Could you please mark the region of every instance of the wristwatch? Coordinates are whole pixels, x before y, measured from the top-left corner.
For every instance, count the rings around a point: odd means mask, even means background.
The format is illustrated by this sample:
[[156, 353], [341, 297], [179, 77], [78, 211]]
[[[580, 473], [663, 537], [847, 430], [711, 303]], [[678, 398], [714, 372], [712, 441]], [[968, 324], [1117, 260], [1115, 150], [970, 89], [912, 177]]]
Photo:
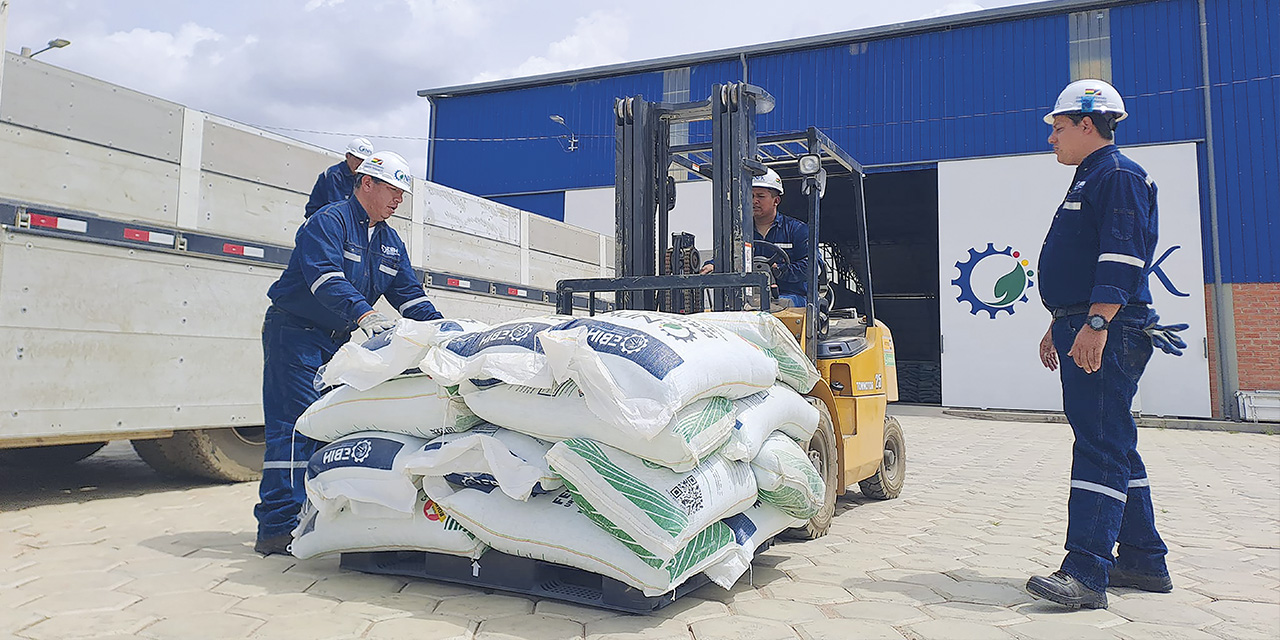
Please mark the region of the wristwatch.
[[1109, 322], [1103, 315], [1094, 314], [1087, 317], [1085, 326], [1095, 331], [1103, 331], [1108, 329]]

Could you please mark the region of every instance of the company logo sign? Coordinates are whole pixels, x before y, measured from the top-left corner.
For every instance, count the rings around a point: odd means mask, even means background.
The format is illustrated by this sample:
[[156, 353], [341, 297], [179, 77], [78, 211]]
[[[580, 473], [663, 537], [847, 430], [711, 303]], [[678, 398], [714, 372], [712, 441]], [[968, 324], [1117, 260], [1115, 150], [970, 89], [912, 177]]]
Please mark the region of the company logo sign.
[[954, 263], [960, 275], [950, 282], [961, 291], [955, 300], [970, 303], [970, 313], [975, 316], [982, 312], [988, 313], [990, 319], [995, 319], [997, 314], [1002, 311], [1013, 315], [1016, 304], [1028, 302], [1027, 292], [1034, 286], [1032, 278], [1034, 271], [1028, 268], [1030, 263], [1021, 253], [1008, 246], [1003, 249], [997, 249], [989, 242], [985, 249], [980, 251], [975, 248], [968, 249], [968, 259]]

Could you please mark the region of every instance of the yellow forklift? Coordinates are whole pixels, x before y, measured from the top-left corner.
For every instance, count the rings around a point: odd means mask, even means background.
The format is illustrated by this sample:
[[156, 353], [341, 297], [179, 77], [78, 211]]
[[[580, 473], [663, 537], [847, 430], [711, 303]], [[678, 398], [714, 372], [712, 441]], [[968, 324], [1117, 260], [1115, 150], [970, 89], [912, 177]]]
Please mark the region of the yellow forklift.
[[[818, 538], [829, 530], [837, 498], [856, 482], [865, 496], [876, 499], [895, 499], [902, 489], [906, 468], [905, 441], [898, 420], [886, 414], [886, 403], [898, 400], [892, 332], [876, 318], [871, 283], [861, 165], [814, 127], [797, 134], [756, 136], [755, 117], [772, 111], [774, 99], [760, 87], [738, 83], [713, 86], [709, 99], [685, 103], [648, 102], [641, 95], [616, 101], [616, 277], [564, 280], [557, 284], [557, 311], [571, 314], [575, 296], [586, 296], [588, 309], [596, 309], [599, 294], [613, 294], [613, 308], [678, 313], [767, 310], [786, 325], [823, 377], [806, 395], [820, 411], [821, 424], [807, 448], [828, 489], [824, 508], [803, 528], [792, 531], [797, 537]], [[751, 178], [762, 174], [770, 167], [805, 194], [810, 237], [807, 305], [796, 309], [778, 300], [769, 261], [786, 261], [786, 251], [765, 241], [754, 241]], [[671, 234], [668, 242], [668, 215], [675, 205], [675, 171], [711, 181], [714, 273], [700, 275], [701, 260], [690, 233]], [[853, 195], [851, 205], [824, 214], [820, 206], [829, 180], [850, 180]], [[684, 124], [691, 135], [706, 136], [709, 121], [710, 143], [671, 145], [672, 126]], [[822, 234], [823, 215], [843, 217], [844, 238], [828, 238]]]

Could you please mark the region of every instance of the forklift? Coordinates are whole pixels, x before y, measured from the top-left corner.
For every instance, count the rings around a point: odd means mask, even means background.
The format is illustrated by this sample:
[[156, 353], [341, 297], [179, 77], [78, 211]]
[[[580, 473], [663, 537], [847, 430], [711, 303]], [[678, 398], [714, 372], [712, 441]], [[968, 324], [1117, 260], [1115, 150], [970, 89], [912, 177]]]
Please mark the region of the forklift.
[[[898, 420], [886, 414], [887, 403], [898, 400], [893, 340], [890, 329], [876, 319], [871, 281], [861, 165], [819, 130], [811, 127], [802, 133], [756, 136], [755, 117], [772, 111], [775, 101], [763, 88], [744, 83], [715, 84], [707, 100], [682, 103], [647, 102], [641, 95], [615, 101], [616, 157], [616, 257], [614, 278], [564, 279], [557, 284], [557, 313], [572, 314], [575, 297], [586, 297], [593, 314], [599, 297], [612, 294], [612, 308], [687, 314], [705, 311], [768, 311], [785, 324], [823, 378], [805, 395], [820, 413], [820, 426], [806, 448], [827, 487], [824, 506], [805, 527], [790, 530], [789, 536], [813, 540], [827, 533], [839, 498], [856, 482], [866, 498], [891, 499], [900, 495], [906, 472], [905, 440]], [[786, 181], [799, 182], [806, 197], [810, 243], [806, 307], [794, 308], [779, 300], [769, 262], [787, 261], [786, 251], [770, 243], [754, 239], [751, 182], [771, 167]], [[689, 233], [668, 234], [668, 215], [675, 205], [675, 170], [712, 182], [713, 273], [699, 274], [702, 263]], [[822, 242], [822, 200], [828, 180], [850, 180], [853, 205], [837, 215], [852, 217], [853, 237]], [[671, 145], [671, 126], [710, 121], [710, 143]]]

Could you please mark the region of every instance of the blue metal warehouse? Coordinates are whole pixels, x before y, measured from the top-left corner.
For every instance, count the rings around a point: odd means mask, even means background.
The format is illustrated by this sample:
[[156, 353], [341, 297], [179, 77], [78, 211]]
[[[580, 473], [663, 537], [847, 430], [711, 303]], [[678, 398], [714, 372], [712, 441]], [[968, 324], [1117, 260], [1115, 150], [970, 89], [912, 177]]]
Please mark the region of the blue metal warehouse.
[[[1132, 116], [1122, 124], [1117, 137], [1123, 147], [1188, 143], [1198, 183], [1201, 265], [1207, 303], [1206, 392], [1212, 386], [1214, 414], [1236, 414], [1236, 390], [1280, 388], [1276, 371], [1280, 310], [1274, 306], [1280, 279], [1280, 3], [1273, 0], [1199, 0], [1121, 1], [1058, 0], [727, 50], [525, 78], [420, 91], [433, 103], [427, 179], [553, 218], [566, 220], [566, 193], [614, 184], [613, 100], [638, 93], [651, 100], [681, 101], [704, 98], [714, 84], [747, 80], [776, 96], [779, 108], [758, 120], [761, 133], [795, 131], [816, 125], [873, 171], [867, 180], [868, 215], [891, 208], [896, 214], [873, 227], [873, 267], [883, 295], [896, 333], [910, 336], [904, 359], [923, 368], [925, 378], [942, 359], [943, 346], [921, 339], [939, 328], [939, 303], [956, 297], [946, 284], [955, 273], [945, 252], [938, 258], [940, 165], [958, 160], [1044, 154], [1048, 130], [1040, 119], [1065, 84], [1080, 77], [1101, 77], [1118, 87]], [[695, 142], [710, 136], [696, 122], [680, 134]], [[913, 400], [939, 402], [927, 379]], [[1258, 316], [1264, 320], [1259, 345], [1253, 341]], [[903, 260], [904, 253], [932, 259]]]

